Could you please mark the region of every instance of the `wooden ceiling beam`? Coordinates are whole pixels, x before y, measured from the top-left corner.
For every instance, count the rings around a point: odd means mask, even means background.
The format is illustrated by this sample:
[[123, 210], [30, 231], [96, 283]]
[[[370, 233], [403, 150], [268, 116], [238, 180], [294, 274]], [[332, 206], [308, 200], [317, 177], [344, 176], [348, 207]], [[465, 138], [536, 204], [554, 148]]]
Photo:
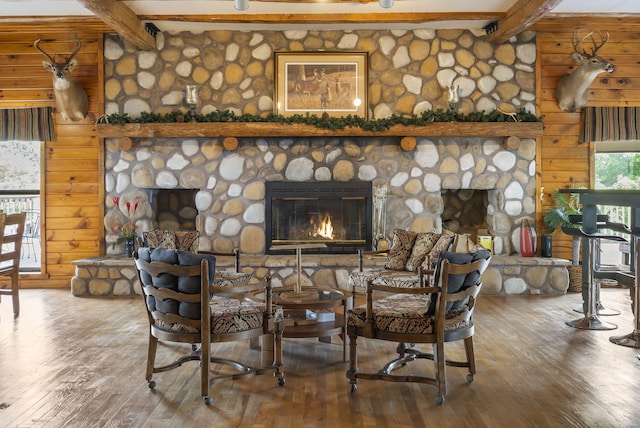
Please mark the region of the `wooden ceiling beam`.
[[404, 23], [420, 23], [440, 21], [492, 20], [502, 19], [506, 14], [499, 12], [462, 12], [420, 13], [386, 12], [384, 13], [363, 13], [329, 14], [325, 13], [311, 14], [253, 14], [247, 13], [210, 15], [202, 14], [196, 15], [192, 14], [186, 15], [164, 15], [140, 14], [139, 18], [146, 21], [163, 21], [186, 22], [219, 23], [264, 24], [280, 24], [284, 23], [307, 24], [318, 24], [322, 23], [335, 24], [351, 23], [355, 24]]
[[132, 10], [127, 7], [123, 2], [114, 0], [76, 0], [80, 3], [108, 25], [125, 39], [140, 49], [147, 50], [155, 49], [155, 38], [145, 30], [145, 25]]
[[497, 24], [497, 29], [489, 35], [489, 40], [496, 43], [505, 43], [513, 36], [525, 30], [542, 18], [551, 10], [561, 3], [563, 0], [518, 0], [507, 12], [505, 17], [499, 20]]

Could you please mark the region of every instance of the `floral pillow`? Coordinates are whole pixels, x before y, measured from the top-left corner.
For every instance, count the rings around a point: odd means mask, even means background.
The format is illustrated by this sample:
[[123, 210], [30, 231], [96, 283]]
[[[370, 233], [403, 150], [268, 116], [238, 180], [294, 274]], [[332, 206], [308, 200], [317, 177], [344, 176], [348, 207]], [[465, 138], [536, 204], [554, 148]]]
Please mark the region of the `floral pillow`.
[[[441, 251], [448, 251], [455, 238], [456, 234], [448, 234], [446, 233], [441, 235], [425, 259], [425, 262], [429, 260], [433, 262], [438, 261]], [[424, 266], [423, 264], [423, 268], [428, 269], [432, 266]]]
[[416, 272], [423, 263], [428, 254], [431, 252], [434, 246], [438, 241], [441, 235], [433, 232], [419, 233], [416, 238], [408, 260], [406, 264], [406, 270]]
[[417, 236], [417, 232], [399, 229], [395, 229], [391, 250], [389, 251], [388, 260], [385, 266], [386, 269], [395, 270], [405, 270], [406, 264]]

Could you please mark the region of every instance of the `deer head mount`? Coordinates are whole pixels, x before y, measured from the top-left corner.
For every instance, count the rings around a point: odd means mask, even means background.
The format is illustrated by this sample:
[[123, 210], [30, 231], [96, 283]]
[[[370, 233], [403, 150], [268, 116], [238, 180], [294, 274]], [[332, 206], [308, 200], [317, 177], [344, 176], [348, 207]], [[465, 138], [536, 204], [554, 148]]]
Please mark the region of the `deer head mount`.
[[71, 74], [72, 70], [76, 67], [77, 62], [74, 58], [80, 49], [81, 45], [80, 41], [76, 40], [77, 46], [73, 53], [67, 58], [65, 62], [60, 63], [55, 61], [54, 56], [50, 55], [40, 48], [40, 38], [34, 42], [34, 48], [48, 58], [49, 62], [45, 61], [42, 62], [44, 68], [53, 73], [53, 87], [56, 99], [57, 110], [65, 121], [70, 120], [74, 121], [83, 119], [86, 115], [88, 110], [88, 98], [84, 89], [72, 79]]
[[[585, 36], [580, 38], [575, 32], [572, 36], [572, 42], [574, 49], [572, 57], [575, 61], [581, 64], [574, 72], [561, 78], [558, 84], [556, 91], [557, 102], [561, 110], [574, 112], [579, 110], [586, 105], [588, 97], [588, 89], [599, 73], [606, 72], [610, 73], [614, 71], [614, 65], [597, 55], [598, 50], [609, 40], [609, 32], [604, 37], [602, 32], [598, 32], [600, 41], [596, 41], [592, 31]], [[580, 46], [586, 39], [590, 39], [592, 44], [591, 53], [587, 53], [585, 49], [579, 50]]]

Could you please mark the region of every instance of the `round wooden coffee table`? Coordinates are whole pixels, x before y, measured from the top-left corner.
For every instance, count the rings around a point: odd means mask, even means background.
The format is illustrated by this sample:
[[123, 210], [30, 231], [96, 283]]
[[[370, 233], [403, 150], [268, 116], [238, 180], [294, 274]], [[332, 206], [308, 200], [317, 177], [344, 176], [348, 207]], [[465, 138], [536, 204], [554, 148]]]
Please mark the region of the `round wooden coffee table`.
[[[302, 287], [300, 292], [296, 292], [292, 287], [274, 288], [272, 292], [273, 304], [283, 307], [285, 318], [285, 326], [283, 337], [288, 338], [303, 338], [318, 337], [322, 342], [330, 343], [332, 335], [340, 335], [343, 345], [343, 361], [347, 360], [346, 313], [352, 306], [352, 293], [330, 287], [312, 286], [310, 287]], [[255, 299], [264, 300], [264, 291], [253, 295]], [[342, 309], [342, 312], [335, 312], [335, 308]]]

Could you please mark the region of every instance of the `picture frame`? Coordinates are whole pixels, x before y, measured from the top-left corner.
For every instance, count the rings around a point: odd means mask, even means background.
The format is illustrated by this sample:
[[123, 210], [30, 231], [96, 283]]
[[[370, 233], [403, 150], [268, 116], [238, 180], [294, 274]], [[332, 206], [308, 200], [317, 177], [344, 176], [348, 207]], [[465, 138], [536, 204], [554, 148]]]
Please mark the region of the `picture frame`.
[[368, 114], [367, 90], [368, 80], [368, 53], [364, 52], [275, 52], [275, 85], [274, 110], [276, 114], [287, 116], [298, 114], [304, 115], [308, 113], [320, 116], [326, 114], [331, 117], [358, 116], [366, 119]]

